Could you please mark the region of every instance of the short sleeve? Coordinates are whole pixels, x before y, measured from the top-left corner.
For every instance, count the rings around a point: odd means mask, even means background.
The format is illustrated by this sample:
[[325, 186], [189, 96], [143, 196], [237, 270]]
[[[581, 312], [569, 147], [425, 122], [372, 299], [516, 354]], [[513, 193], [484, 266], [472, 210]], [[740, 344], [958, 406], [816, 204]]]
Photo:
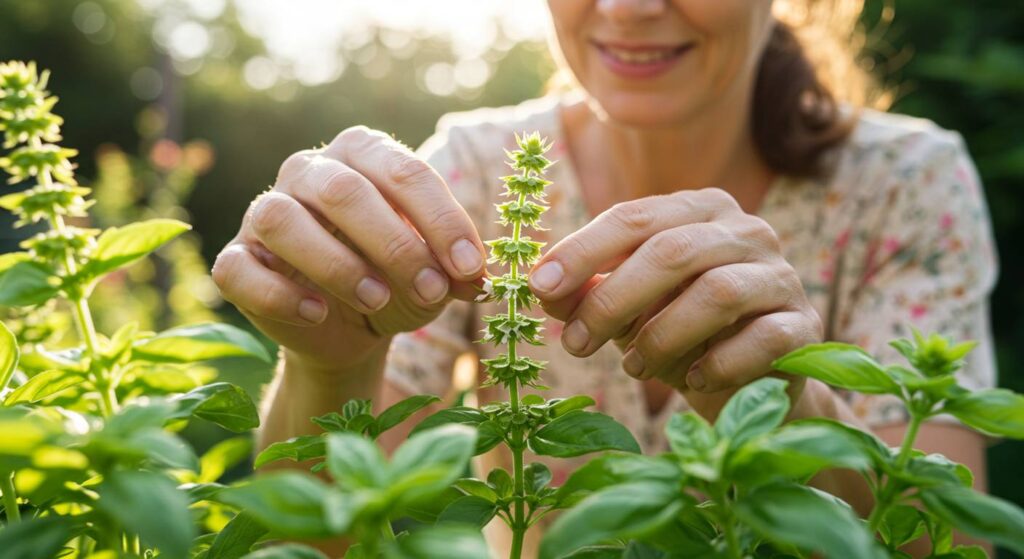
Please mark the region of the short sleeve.
[[[997, 276], [997, 262], [989, 215], [977, 173], [959, 135], [945, 131], [923, 134], [886, 156], [895, 161], [886, 188], [880, 189], [870, 206], [878, 208], [878, 218], [868, 220], [857, 234], [863, 247], [856, 255], [858, 262], [850, 267], [855, 287], [836, 338], [863, 346], [886, 364], [904, 361], [887, 343], [892, 339], [911, 336], [911, 325], [924, 333], [936, 332], [959, 341], [975, 340], [979, 343], [958, 375], [960, 384], [975, 389], [995, 386], [996, 376], [993, 342], [990, 327], [988, 300]], [[903, 406], [893, 397], [855, 394], [850, 396], [853, 411], [871, 426], [907, 421]]]
[[[390, 348], [385, 369], [385, 379], [409, 394], [432, 394], [442, 396], [449, 391], [454, 364], [459, 355], [474, 350], [470, 340], [470, 330], [475, 320], [471, 303], [454, 299], [436, 319], [418, 330], [395, 335]], [[439, 174], [449, 187], [456, 199], [467, 211], [473, 221], [479, 225], [483, 208], [481, 176], [467, 148], [466, 141], [457, 129], [446, 125], [443, 119], [436, 132], [417, 151]]]

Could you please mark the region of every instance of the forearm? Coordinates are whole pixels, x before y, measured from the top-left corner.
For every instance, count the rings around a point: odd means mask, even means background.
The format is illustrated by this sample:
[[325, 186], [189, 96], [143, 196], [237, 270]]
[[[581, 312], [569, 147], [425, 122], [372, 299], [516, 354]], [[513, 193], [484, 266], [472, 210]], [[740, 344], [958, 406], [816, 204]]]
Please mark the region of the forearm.
[[270, 444], [296, 436], [319, 433], [320, 429], [310, 421], [311, 417], [339, 410], [342, 404], [351, 399], [362, 398], [378, 400], [380, 395], [384, 368], [389, 343], [384, 343], [363, 362], [353, 366], [329, 370], [304, 365], [300, 358], [283, 349], [276, 376], [268, 387], [262, 403], [262, 424], [257, 436], [257, 447], [261, 450]]

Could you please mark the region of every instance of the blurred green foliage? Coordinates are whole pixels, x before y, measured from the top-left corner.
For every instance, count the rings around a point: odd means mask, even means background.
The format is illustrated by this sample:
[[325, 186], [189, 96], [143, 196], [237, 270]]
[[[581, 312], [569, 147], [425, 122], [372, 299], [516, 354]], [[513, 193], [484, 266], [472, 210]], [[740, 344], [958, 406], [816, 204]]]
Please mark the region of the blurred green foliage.
[[[102, 9], [106, 24], [83, 32], [81, 2], [0, 0], [0, 59], [30, 59], [55, 72], [51, 88], [61, 98], [60, 113], [69, 116], [65, 144], [81, 149], [79, 176], [113, 190], [132, 184], [122, 201], [152, 201], [155, 193], [169, 194], [176, 202], [162, 207], [168, 211], [187, 199], [188, 218], [202, 240], [202, 253], [207, 263], [232, 236], [249, 201], [274, 180], [279, 163], [290, 153], [329, 139], [346, 126], [362, 124], [388, 131], [412, 146], [430, 135], [438, 117], [449, 111], [514, 103], [539, 94], [552, 69], [542, 44], [522, 44], [485, 55], [493, 75], [481, 89], [452, 96], [435, 96], [422, 87], [422, 69], [433, 63], [455, 61], [448, 42], [439, 38], [421, 38], [401, 55], [392, 55], [378, 33], [368, 34], [369, 40], [339, 54], [351, 62], [338, 80], [309, 88], [287, 79], [262, 92], [247, 87], [242, 75], [245, 62], [265, 52], [262, 43], [244, 32], [230, 6], [217, 20], [202, 23], [231, 38], [230, 46], [191, 64], [181, 64], [153, 44], [153, 30], [160, 16], [189, 17], [184, 7], [171, 0], [155, 12], [141, 9], [135, 0], [99, 0], [87, 3]], [[893, 111], [929, 118], [963, 135], [981, 173], [992, 213], [1001, 257], [1001, 275], [992, 306], [1002, 384], [1024, 393], [1024, 373], [1015, 365], [1024, 360], [1024, 290], [1015, 289], [1024, 280], [1024, 265], [1016, 259], [1017, 240], [1024, 237], [1024, 90], [1024, 3], [1004, 0], [978, 0], [937, 5], [930, 0], [868, 0], [864, 21], [871, 33], [876, 69], [897, 95]], [[153, 146], [162, 137], [179, 147], [199, 138], [214, 146], [215, 164], [204, 174], [193, 174], [187, 187], [169, 186], [173, 172], [163, 169]], [[1014, 468], [1024, 461], [1024, 444], [998, 443], [990, 451], [993, 492], [1024, 505], [1024, 483]], [[133, 93], [133, 80], [144, 67], [164, 83], [155, 99], [143, 100]], [[245, 366], [225, 375], [255, 390], [270, 372]], [[0, 250], [12, 247], [11, 231], [0, 215]], [[133, 209], [113, 208], [110, 215], [129, 218]], [[218, 433], [194, 433], [212, 444]], [[891, 23], [881, 16], [887, 7], [895, 10]], [[110, 184], [119, 163], [125, 176]], [[121, 153], [122, 160], [105, 160], [103, 154]]]

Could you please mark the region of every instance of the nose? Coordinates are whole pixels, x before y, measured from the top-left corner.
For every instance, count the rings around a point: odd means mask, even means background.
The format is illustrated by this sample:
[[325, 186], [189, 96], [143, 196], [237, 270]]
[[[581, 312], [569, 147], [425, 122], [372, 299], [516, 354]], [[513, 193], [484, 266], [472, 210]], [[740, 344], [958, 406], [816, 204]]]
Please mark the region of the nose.
[[612, 20], [621, 21], [627, 21], [655, 17], [662, 14], [666, 7], [666, 0], [597, 0], [596, 8], [598, 12]]

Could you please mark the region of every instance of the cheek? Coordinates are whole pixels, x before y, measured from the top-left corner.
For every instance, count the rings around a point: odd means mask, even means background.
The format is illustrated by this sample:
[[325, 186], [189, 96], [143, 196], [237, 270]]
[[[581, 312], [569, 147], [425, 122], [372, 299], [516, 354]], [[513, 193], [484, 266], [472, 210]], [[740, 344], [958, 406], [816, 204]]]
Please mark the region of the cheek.
[[583, 31], [586, 15], [588, 0], [550, 0], [548, 4], [550, 12], [552, 30], [549, 37], [549, 41], [552, 51], [560, 54], [564, 62], [575, 75], [580, 76], [584, 68], [584, 59], [586, 43]]
[[737, 79], [741, 79], [755, 70], [766, 39], [771, 28], [771, 2], [767, 0], [719, 0], [712, 2], [701, 0], [677, 0], [676, 5], [688, 22], [703, 38], [707, 47], [703, 52], [703, 63], [708, 74], [711, 88], [716, 93], [731, 86]]

